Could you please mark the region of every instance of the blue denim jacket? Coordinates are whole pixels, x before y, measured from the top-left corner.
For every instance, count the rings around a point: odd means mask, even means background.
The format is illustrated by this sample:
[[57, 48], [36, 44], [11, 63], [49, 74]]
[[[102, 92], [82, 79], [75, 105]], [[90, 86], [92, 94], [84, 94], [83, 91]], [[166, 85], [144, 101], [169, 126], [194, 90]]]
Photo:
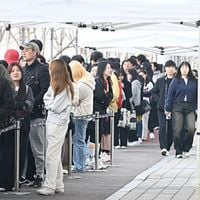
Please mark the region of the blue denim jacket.
[[185, 84], [185, 81], [181, 78], [175, 78], [171, 83], [168, 90], [167, 99], [165, 105], [165, 110], [169, 112], [171, 112], [173, 107], [173, 104], [180, 102], [184, 102], [185, 96], [187, 97], [187, 102], [192, 103], [194, 106], [194, 111], [197, 107], [197, 81], [198, 80], [189, 78], [187, 84]]

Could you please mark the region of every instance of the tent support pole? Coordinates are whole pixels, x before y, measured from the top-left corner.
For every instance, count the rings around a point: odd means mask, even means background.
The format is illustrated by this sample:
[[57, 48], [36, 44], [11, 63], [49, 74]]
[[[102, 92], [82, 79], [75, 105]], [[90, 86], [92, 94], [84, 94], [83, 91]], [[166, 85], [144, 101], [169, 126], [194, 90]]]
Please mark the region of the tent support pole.
[[50, 43], [51, 49], [51, 61], [53, 58], [53, 42], [54, 32], [54, 28], [51, 28], [51, 40], [50, 38], [51, 45]]
[[78, 54], [78, 27], [76, 30], [76, 38], [75, 42], [76, 54]]
[[198, 71], [198, 87], [197, 92], [198, 90], [197, 107], [197, 118], [196, 125], [197, 143], [197, 173], [196, 190], [196, 198], [194, 198], [200, 200], [200, 21], [197, 22], [198, 32], [198, 37], [199, 41], [198, 42], [198, 65], [197, 63]]

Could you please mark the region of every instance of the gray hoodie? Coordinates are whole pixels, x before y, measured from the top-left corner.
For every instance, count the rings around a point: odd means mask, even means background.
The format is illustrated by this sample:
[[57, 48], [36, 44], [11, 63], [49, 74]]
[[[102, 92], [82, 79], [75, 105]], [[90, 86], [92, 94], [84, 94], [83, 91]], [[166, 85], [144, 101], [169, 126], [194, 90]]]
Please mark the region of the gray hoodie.
[[131, 86], [132, 94], [132, 98], [131, 96], [130, 101], [133, 106], [137, 106], [141, 104], [141, 85], [140, 81], [136, 79], [137, 80], [132, 81]]

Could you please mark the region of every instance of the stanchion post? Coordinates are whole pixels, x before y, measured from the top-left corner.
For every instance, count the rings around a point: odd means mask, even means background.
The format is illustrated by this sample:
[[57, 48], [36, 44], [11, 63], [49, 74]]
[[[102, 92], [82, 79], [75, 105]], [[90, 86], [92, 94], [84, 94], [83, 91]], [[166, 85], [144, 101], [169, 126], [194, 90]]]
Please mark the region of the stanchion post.
[[111, 141], [110, 156], [110, 164], [113, 165], [114, 155], [114, 148], [113, 150], [114, 146], [114, 111], [112, 111], [110, 117], [110, 127]]
[[72, 131], [70, 128], [68, 136], [68, 175], [69, 177], [72, 173], [71, 171], [72, 157]]
[[19, 167], [20, 151], [20, 124], [21, 124], [19, 120], [17, 120], [16, 123], [15, 139], [15, 192], [18, 192], [19, 190]]
[[95, 170], [98, 170], [98, 166], [99, 154], [99, 112], [95, 112]]

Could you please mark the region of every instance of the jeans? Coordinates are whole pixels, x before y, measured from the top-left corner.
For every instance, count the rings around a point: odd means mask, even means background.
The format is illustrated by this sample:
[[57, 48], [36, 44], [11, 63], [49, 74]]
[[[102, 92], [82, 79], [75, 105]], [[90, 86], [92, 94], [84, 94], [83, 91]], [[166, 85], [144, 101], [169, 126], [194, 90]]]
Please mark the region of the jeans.
[[[172, 112], [173, 134], [174, 132], [174, 146], [176, 151], [176, 155], [181, 154], [183, 153], [181, 152], [190, 152], [188, 151], [192, 148], [193, 138], [195, 130], [195, 115], [193, 105], [190, 103], [184, 102], [181, 102], [174, 104]], [[184, 137], [181, 140], [181, 135], [183, 131], [183, 128], [187, 129], [184, 131], [185, 133]]]
[[75, 119], [74, 121], [75, 129], [75, 133], [73, 136], [73, 161], [75, 168], [76, 171], [81, 172], [85, 172], [86, 156], [86, 144], [85, 140], [86, 136], [86, 131], [88, 122], [87, 120], [79, 119]]
[[166, 148], [169, 152], [171, 146], [173, 142], [173, 136], [172, 121], [171, 119], [167, 120], [166, 121], [166, 116], [164, 112], [164, 110], [158, 110], [159, 126], [159, 139], [160, 149]]

